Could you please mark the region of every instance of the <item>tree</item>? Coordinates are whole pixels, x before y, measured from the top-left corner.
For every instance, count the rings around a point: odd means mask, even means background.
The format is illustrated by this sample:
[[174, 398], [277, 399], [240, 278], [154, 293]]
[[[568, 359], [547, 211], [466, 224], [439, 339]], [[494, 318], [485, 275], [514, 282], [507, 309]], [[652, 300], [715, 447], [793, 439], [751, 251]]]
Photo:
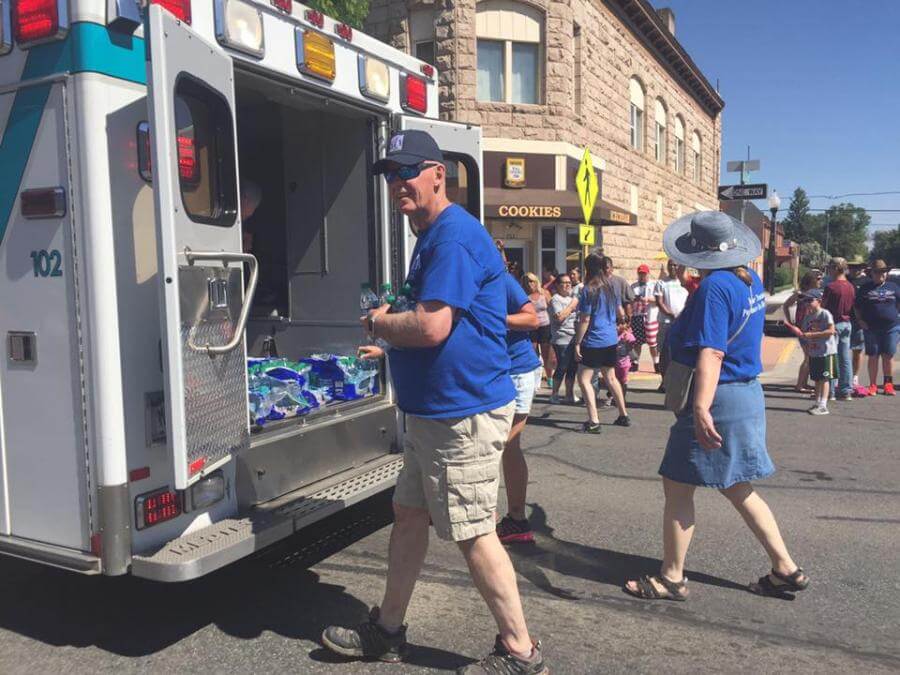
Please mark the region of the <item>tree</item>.
[[369, 11], [369, 4], [368, 0], [311, 0], [306, 3], [310, 8], [318, 10], [333, 18], [346, 23], [357, 29], [361, 29], [364, 21]]
[[801, 264], [809, 268], [823, 269], [827, 261], [828, 257], [824, 251], [823, 247], [816, 241], [801, 243], [799, 247], [800, 251], [800, 260]]
[[803, 243], [811, 240], [809, 229], [810, 222], [812, 217], [809, 211], [809, 200], [804, 189], [798, 186], [793, 193], [787, 216], [782, 221], [785, 239], [791, 240], [799, 243]]
[[830, 207], [823, 215], [823, 223], [827, 240], [826, 251], [829, 255], [850, 258], [865, 255], [867, 250], [866, 245], [867, 228], [871, 219], [864, 208], [855, 206], [849, 202]]
[[871, 254], [871, 259], [881, 259], [885, 261], [889, 267], [900, 267], [900, 225], [894, 230], [887, 230], [874, 233], [874, 242]]

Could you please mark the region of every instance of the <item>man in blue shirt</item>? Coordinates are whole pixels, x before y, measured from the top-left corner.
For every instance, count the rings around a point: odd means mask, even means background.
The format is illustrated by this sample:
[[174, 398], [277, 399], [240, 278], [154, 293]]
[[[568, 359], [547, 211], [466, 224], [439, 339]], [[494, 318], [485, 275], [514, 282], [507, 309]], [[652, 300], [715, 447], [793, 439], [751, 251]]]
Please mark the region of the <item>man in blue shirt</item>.
[[370, 335], [390, 343], [389, 360], [399, 407], [405, 412], [404, 463], [394, 495], [395, 522], [391, 535], [386, 589], [382, 604], [372, 610], [368, 621], [354, 628], [328, 627], [322, 635], [325, 646], [341, 655], [401, 661], [406, 647], [405, 614], [427, 551], [430, 521], [439, 537], [458, 542], [477, 587], [487, 603], [500, 629], [493, 652], [480, 662], [466, 667], [464, 673], [516, 673], [539, 675], [547, 672], [539, 644], [532, 641], [527, 630], [513, 566], [496, 534], [495, 520], [500, 460], [511, 425], [515, 397], [507, 352], [505, 267], [485, 228], [461, 207], [447, 200], [444, 156], [429, 133], [407, 129], [391, 137], [386, 157], [374, 164], [373, 171], [385, 175], [395, 207], [410, 220], [418, 235], [406, 281], [417, 304], [413, 311], [388, 314], [388, 306], [375, 309], [361, 319]]

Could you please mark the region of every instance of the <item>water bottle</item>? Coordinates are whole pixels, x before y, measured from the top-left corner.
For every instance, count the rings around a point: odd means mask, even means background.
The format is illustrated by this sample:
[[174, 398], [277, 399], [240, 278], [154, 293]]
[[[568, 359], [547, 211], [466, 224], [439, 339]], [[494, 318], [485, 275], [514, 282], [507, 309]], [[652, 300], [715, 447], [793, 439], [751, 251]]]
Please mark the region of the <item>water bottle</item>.
[[396, 313], [411, 311], [415, 308], [415, 302], [412, 298], [412, 290], [410, 284], [404, 284], [392, 307], [392, 311]]
[[384, 305], [392, 305], [395, 301], [395, 297], [392, 292], [392, 287], [390, 283], [383, 283], [380, 288], [379, 302], [379, 306]]
[[370, 283], [366, 282], [361, 284], [360, 303], [360, 310], [364, 313], [376, 308], [379, 306], [379, 298], [372, 289]]

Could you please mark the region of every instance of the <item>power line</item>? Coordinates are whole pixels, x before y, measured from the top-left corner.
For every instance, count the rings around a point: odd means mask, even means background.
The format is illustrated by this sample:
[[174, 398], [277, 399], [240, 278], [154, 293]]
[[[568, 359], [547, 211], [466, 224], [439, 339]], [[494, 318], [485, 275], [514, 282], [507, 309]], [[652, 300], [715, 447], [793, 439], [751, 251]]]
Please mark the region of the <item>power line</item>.
[[834, 200], [846, 197], [857, 196], [876, 196], [900, 194], [900, 191], [884, 191], [882, 192], [863, 192], [849, 193], [834, 195], [807, 195], [808, 198], [821, 198]]

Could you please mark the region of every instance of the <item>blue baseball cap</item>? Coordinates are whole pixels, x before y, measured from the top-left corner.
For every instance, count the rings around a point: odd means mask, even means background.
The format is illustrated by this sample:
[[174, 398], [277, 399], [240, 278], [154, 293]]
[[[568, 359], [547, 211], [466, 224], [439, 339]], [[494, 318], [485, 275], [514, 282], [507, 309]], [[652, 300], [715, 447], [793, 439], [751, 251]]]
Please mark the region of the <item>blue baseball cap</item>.
[[419, 130], [406, 130], [394, 134], [390, 139], [386, 156], [373, 164], [373, 172], [377, 175], [383, 173], [393, 165], [403, 165], [407, 166], [416, 165], [424, 161], [430, 161], [440, 163], [444, 163], [444, 157], [435, 140], [429, 133]]
[[823, 296], [823, 290], [818, 288], [814, 288], [806, 291], [801, 294], [802, 297], [808, 300], [821, 300]]

